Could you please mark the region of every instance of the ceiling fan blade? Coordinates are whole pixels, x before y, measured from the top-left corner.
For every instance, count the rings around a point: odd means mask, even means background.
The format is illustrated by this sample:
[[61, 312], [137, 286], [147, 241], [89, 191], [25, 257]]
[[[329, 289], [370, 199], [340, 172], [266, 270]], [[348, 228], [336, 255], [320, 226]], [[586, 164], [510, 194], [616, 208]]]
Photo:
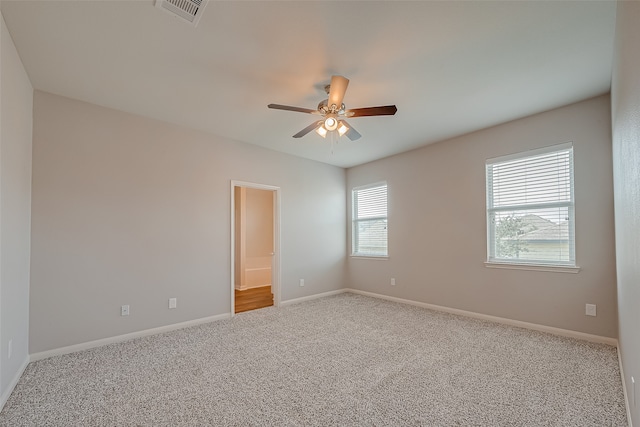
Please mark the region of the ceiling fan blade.
[[344, 134], [352, 141], [355, 141], [361, 137], [361, 134], [353, 128], [350, 124], [343, 120], [342, 122], [350, 129]]
[[320, 114], [320, 111], [305, 108], [275, 104], [270, 104], [269, 103], [268, 108], [275, 109], [291, 111], [306, 113], [313, 114]]
[[343, 102], [343, 100], [349, 81], [348, 79], [342, 76], [334, 75], [331, 79], [329, 96], [328, 101], [329, 108], [332, 105], [336, 105], [339, 110]]
[[348, 117], [379, 116], [386, 115], [394, 115], [397, 111], [397, 107], [394, 105], [389, 105], [387, 106], [369, 107], [363, 108], [349, 109], [345, 111], [345, 116]]
[[294, 135], [293, 134], [293, 138], [299, 138], [306, 135], [307, 134], [313, 130], [314, 130], [320, 126], [321, 126], [323, 122], [322, 121], [318, 121], [318, 122], [313, 123]]

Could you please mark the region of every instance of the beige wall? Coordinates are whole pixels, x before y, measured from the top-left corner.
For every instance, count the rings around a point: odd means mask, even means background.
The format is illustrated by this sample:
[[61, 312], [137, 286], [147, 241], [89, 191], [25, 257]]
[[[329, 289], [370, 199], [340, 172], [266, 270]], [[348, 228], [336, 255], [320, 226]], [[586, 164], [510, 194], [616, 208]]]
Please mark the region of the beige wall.
[[[31, 184], [32, 115], [33, 89], [4, 22], [4, 18], [0, 18], [1, 29], [0, 38], [1, 69], [0, 96], [1, 100], [0, 115], [0, 327], [0, 408], [2, 407], [12, 384], [29, 357], [28, 344], [29, 318], [29, 284]], [[8, 345], [10, 339], [12, 343], [12, 357], [8, 360]]]
[[[102, 338], [229, 312], [231, 295], [230, 272], [230, 180], [237, 180], [281, 187], [282, 301], [344, 287], [345, 259], [345, 170], [137, 116], [37, 91], [34, 106], [31, 304], [30, 349], [32, 353]], [[123, 318], [119, 314], [121, 304], [131, 305], [131, 315]], [[167, 310], [167, 299], [178, 297], [178, 310]], [[305, 287], [298, 287], [299, 278], [305, 278]]]
[[269, 257], [274, 248], [273, 237], [273, 191], [248, 188], [246, 190], [246, 215], [247, 227], [246, 231], [247, 257], [256, 258], [260, 258]]
[[614, 70], [612, 81], [612, 109], [613, 157], [617, 269], [618, 284], [619, 338], [627, 396], [632, 399], [631, 377], [636, 378], [635, 405], [630, 401], [630, 408], [634, 425], [640, 425], [640, 215], [640, 49], [640, 2], [636, 1], [618, 2]]
[[[490, 315], [610, 337], [617, 337], [611, 143], [609, 96], [601, 96], [593, 99], [484, 130], [347, 170], [347, 189], [386, 179], [389, 193], [389, 260], [378, 260], [349, 258], [347, 286], [366, 291]], [[486, 268], [485, 159], [569, 141], [574, 142], [577, 264], [583, 268], [578, 274]], [[585, 303], [597, 304], [598, 317], [585, 317]], [[391, 277], [396, 279], [397, 286], [390, 286]]]

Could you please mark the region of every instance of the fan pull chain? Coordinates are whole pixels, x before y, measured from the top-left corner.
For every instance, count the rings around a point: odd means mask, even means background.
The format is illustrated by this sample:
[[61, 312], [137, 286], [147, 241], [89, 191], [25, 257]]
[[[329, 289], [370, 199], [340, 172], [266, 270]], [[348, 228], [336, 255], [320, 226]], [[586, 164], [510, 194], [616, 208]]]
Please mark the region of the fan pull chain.
[[333, 155], [334, 151], [334, 147], [336, 143], [337, 145], [337, 133], [336, 131], [332, 131], [331, 133], [330, 131], [330, 154]]

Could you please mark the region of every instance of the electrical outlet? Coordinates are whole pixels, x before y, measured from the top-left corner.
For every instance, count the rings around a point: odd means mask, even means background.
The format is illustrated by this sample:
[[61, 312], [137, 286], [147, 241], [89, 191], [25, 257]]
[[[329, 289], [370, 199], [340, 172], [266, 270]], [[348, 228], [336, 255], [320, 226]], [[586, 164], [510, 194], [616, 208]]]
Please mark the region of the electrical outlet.
[[121, 308], [121, 316], [128, 316], [129, 314], [130, 309], [129, 305], [122, 305]]
[[594, 304], [586, 304], [585, 309], [585, 314], [588, 316], [596, 316], [596, 305]]
[[12, 355], [12, 342], [11, 338], [8, 342], [8, 351], [7, 358], [10, 359], [11, 359]]
[[396, 285], [396, 281], [395, 278], [391, 278], [390, 283], [391, 286], [395, 286]]
[[305, 282], [304, 279], [300, 279], [299, 281], [299, 285], [300, 287], [304, 287], [305, 286]]
[[177, 306], [177, 298], [170, 298], [169, 301], [169, 309], [175, 309]]

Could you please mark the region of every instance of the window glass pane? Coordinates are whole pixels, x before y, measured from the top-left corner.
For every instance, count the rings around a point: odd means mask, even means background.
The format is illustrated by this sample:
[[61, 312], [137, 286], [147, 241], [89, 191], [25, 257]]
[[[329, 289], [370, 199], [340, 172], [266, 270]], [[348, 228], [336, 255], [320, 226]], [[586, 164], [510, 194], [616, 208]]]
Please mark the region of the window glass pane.
[[543, 209], [532, 209], [513, 211], [502, 211], [494, 213], [492, 220], [494, 221], [495, 259], [530, 262], [537, 261], [544, 261], [563, 264], [571, 262], [571, 244], [573, 232], [571, 226], [569, 207], [558, 207]]
[[573, 148], [569, 147], [508, 160], [501, 162], [487, 163], [487, 178], [488, 260], [502, 262], [575, 265], [574, 201], [573, 190]]
[[354, 189], [352, 194], [353, 198], [352, 247], [352, 253], [357, 255], [385, 256], [388, 254], [387, 245], [387, 185], [383, 184], [370, 187], [360, 188]]
[[358, 221], [357, 224], [358, 242], [357, 253], [380, 255], [387, 255], [387, 219], [382, 220], [374, 220]]

